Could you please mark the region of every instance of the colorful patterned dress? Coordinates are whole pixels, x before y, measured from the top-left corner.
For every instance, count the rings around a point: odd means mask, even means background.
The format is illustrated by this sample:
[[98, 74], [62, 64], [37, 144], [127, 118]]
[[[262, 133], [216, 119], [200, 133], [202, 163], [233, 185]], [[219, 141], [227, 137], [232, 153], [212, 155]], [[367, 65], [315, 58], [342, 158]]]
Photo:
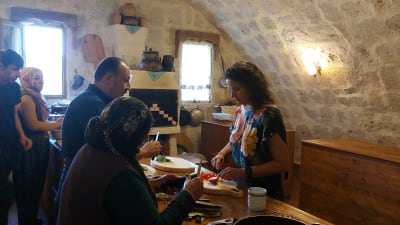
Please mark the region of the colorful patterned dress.
[[[280, 111], [276, 107], [270, 106], [253, 112], [249, 107], [239, 106], [234, 115], [234, 122], [231, 129], [230, 141], [234, 163], [234, 167], [239, 168], [244, 168], [259, 165], [272, 160], [272, 156], [268, 147], [268, 142], [274, 134], [278, 134], [286, 144], [286, 131]], [[277, 199], [283, 200], [283, 191], [281, 179], [281, 174], [277, 174], [271, 176], [259, 178], [252, 178], [247, 180], [248, 186], [255, 186], [266, 187], [268, 195]], [[258, 140], [255, 146], [255, 149], [250, 149], [248, 154], [243, 154], [242, 140], [246, 129], [252, 130], [251, 129], [256, 127], [256, 133]]]

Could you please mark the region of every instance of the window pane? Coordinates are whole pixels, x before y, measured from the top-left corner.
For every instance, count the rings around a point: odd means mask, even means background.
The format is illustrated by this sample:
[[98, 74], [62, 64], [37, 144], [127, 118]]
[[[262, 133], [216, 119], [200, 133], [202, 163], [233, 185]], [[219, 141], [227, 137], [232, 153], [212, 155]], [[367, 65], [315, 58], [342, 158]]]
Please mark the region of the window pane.
[[190, 42], [189, 41], [182, 44], [182, 55], [180, 74], [181, 93], [181, 97], [182, 101], [193, 101], [210, 102], [210, 88], [212, 57], [212, 45], [208, 43]]
[[27, 67], [36, 67], [42, 70], [44, 78], [44, 86], [42, 94], [47, 95], [54, 95], [59, 96], [63, 95], [63, 51], [64, 47], [63, 34], [63, 28], [47, 26], [25, 25], [24, 28], [24, 36], [25, 58]]

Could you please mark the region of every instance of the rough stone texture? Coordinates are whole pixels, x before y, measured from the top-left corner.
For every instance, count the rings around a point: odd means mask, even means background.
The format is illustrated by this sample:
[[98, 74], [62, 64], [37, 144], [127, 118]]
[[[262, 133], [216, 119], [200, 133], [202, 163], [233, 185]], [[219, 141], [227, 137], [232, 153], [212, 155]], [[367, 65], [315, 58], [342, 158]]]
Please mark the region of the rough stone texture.
[[[9, 15], [9, 7], [13, 5], [52, 10], [56, 9], [64, 12], [77, 14], [79, 18], [78, 38], [87, 33], [103, 33], [108, 23], [106, 16], [125, 2], [133, 2], [136, 6], [138, 15], [147, 15], [149, 22], [149, 35], [147, 44], [162, 54], [169, 54], [174, 52], [174, 29], [183, 29], [222, 33], [221, 48], [228, 66], [238, 59], [247, 59], [257, 64], [264, 72], [270, 84], [278, 105], [282, 110], [287, 128], [296, 130], [296, 150], [295, 161], [299, 162], [300, 156], [301, 140], [321, 138], [347, 138], [400, 147], [400, 103], [399, 98], [400, 78], [399, 74], [400, 60], [400, 0], [374, 0], [362, 1], [340, 0], [335, 1], [327, 0], [254, 0], [250, 1], [236, 0], [142, 0], [130, 1], [116, 0], [112, 1], [98, 0], [2, 0], [0, 4], [0, 16], [7, 19]], [[314, 77], [306, 75], [301, 56], [301, 50], [308, 47], [321, 49], [328, 59], [328, 67], [323, 71], [321, 76]], [[93, 65], [84, 62], [79, 48], [74, 48], [71, 40], [68, 44], [68, 77], [67, 82], [71, 79], [75, 68], [90, 79], [93, 72]], [[200, 104], [201, 108], [208, 112], [211, 105], [227, 96], [226, 90], [219, 88], [217, 83], [222, 74], [217, 64], [213, 76], [213, 102], [209, 104]], [[195, 149], [199, 147], [198, 136], [200, 132], [198, 127], [194, 128], [187, 126], [182, 129], [194, 142]], [[72, 98], [76, 93], [69, 91], [68, 96]], [[197, 105], [188, 105], [189, 110]]]
[[[284, 116], [287, 127], [296, 130], [296, 161], [300, 161], [300, 140], [320, 138], [348, 138], [387, 145], [400, 146], [399, 136], [400, 118], [399, 114], [400, 62], [399, 36], [400, 28], [400, 1], [358, 1], [340, 0], [336, 1], [322, 0], [314, 1], [310, 0], [304, 1], [286, 0], [282, 1], [266, 0], [243, 1], [237, 0], [228, 1], [222, 0], [215, 0], [216, 4], [207, 4], [201, 0], [188, 0], [210, 18], [214, 24], [229, 35], [240, 50], [263, 69], [278, 100], [278, 105], [285, 110]], [[308, 77], [302, 64], [301, 51], [304, 47], [320, 48], [328, 59], [328, 67], [320, 77]], [[244, 16], [239, 18], [235, 11], [239, 8]], [[268, 59], [261, 63], [260, 58]]]

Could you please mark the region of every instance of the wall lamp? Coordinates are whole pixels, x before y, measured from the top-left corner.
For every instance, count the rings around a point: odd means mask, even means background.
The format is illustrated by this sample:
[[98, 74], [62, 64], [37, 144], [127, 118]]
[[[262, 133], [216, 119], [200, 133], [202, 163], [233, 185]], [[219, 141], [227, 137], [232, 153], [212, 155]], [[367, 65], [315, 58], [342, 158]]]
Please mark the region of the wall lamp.
[[314, 49], [308, 48], [310, 49], [304, 49], [302, 52], [302, 56], [305, 67], [309, 75], [312, 76], [321, 75], [323, 69], [327, 67], [327, 61], [323, 55], [321, 50], [319, 49]]

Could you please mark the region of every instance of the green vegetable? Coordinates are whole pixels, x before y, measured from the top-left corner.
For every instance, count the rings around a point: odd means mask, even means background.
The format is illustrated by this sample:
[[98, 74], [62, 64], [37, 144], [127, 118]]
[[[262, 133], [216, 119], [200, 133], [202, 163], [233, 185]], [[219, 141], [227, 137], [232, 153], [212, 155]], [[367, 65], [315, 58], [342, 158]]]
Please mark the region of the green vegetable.
[[160, 162], [169, 162], [172, 161], [165, 156], [163, 155], [158, 155], [157, 157], [156, 155], [155, 161]]

